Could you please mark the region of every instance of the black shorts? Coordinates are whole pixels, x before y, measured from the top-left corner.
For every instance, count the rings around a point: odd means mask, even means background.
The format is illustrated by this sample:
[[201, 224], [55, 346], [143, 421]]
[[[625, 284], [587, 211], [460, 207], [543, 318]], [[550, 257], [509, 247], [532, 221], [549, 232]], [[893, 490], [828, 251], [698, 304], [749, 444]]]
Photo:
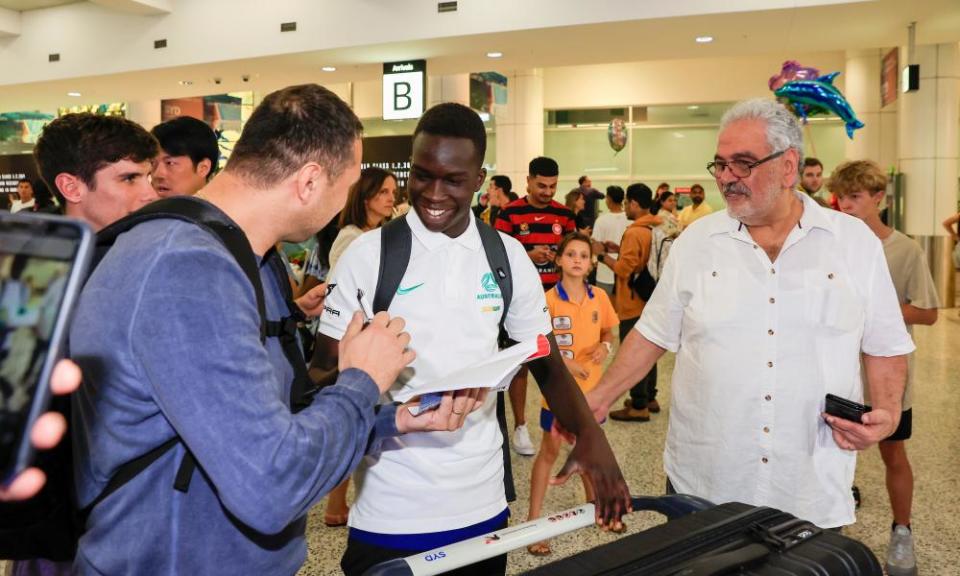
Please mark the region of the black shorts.
[[912, 435], [912, 408], [902, 412], [898, 428], [896, 430], [892, 435], [882, 441], [904, 441], [910, 439]]

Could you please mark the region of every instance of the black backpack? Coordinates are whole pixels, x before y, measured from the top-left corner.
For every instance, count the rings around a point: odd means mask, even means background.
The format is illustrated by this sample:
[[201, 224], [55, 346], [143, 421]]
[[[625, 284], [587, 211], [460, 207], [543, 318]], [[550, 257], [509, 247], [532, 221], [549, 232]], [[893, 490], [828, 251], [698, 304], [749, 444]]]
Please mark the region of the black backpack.
[[[71, 442], [68, 434], [54, 450], [39, 455], [37, 463], [47, 472], [47, 484], [37, 496], [26, 502], [0, 503], [0, 559], [44, 558], [57, 561], [68, 561], [74, 558], [78, 541], [84, 530], [86, 518], [95, 506], [132, 479], [180, 442], [180, 437], [175, 437], [120, 467], [96, 499], [80, 511], [75, 501]], [[260, 339], [264, 344], [269, 337], [279, 338], [284, 354], [295, 372], [290, 394], [291, 411], [295, 413], [310, 405], [317, 390], [308, 379], [305, 361], [298, 345], [297, 325], [305, 318], [295, 304], [284, 265], [274, 250], [263, 257], [284, 293], [290, 314], [278, 322], [266, 320], [264, 294], [256, 257], [243, 231], [219, 209], [205, 201], [190, 197], [175, 197], [156, 201], [101, 230], [97, 235], [94, 267], [100, 262], [121, 234], [144, 222], [160, 219], [173, 219], [195, 224], [219, 239], [235, 259], [254, 288], [260, 320]], [[179, 466], [173, 489], [186, 492], [196, 466], [193, 456], [187, 451]], [[68, 398], [57, 398], [55, 408], [70, 419], [70, 403]]]
[[[412, 249], [412, 233], [405, 216], [390, 221], [381, 228], [381, 251], [377, 284], [373, 304], [373, 312], [387, 311], [407, 269]], [[500, 337], [501, 347], [509, 344], [505, 334], [504, 325], [512, 297], [512, 277], [507, 252], [499, 233], [490, 226], [476, 218], [476, 223], [487, 260], [491, 270], [501, 292], [503, 304], [500, 322]], [[506, 498], [509, 503], [517, 500], [513, 478], [506, 418], [504, 393], [498, 391], [496, 413], [503, 440], [502, 449], [504, 468], [504, 481]]]
[[[650, 272], [648, 265], [645, 264], [640, 270], [632, 273], [628, 279], [627, 284], [631, 292], [636, 295], [639, 299], [645, 302], [649, 301], [656, 286], [658, 281]], [[653, 235], [653, 228], [649, 226], [645, 226], [651, 231], [651, 256], [653, 253], [654, 248]]]

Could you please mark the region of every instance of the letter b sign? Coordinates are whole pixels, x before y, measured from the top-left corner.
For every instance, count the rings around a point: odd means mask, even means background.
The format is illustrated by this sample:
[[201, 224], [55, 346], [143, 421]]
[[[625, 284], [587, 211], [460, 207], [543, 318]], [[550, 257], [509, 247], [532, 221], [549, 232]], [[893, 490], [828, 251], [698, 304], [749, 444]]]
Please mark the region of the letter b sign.
[[415, 119], [420, 117], [424, 110], [424, 83], [425, 73], [420, 71], [395, 74], [384, 74], [383, 79], [383, 118], [387, 120], [398, 119]]

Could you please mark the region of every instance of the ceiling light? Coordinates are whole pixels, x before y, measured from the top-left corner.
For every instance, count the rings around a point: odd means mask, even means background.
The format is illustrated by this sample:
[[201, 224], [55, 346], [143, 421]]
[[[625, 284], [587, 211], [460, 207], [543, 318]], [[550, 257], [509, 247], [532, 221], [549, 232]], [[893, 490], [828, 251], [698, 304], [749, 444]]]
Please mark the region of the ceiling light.
[[711, 43], [714, 41], [714, 37], [710, 36], [699, 36], [694, 40], [698, 43], [704, 44], [705, 43]]
[[67, 95], [71, 97], [80, 97], [83, 95], [79, 92], [71, 91], [73, 92], [68, 92]]
[[501, 58], [503, 55], [503, 53], [498, 51], [490, 51], [492, 52], [487, 52], [486, 55], [488, 58], [492, 58], [496, 59], [497, 58]]
[[334, 72], [338, 69], [337, 68], [333, 66], [324, 66], [320, 69], [325, 72]]
[[189, 80], [182, 80], [178, 83], [182, 86], [189, 86], [193, 85], [193, 81]]
[[688, 110], [698, 110], [700, 107], [697, 105], [692, 105], [687, 107]]

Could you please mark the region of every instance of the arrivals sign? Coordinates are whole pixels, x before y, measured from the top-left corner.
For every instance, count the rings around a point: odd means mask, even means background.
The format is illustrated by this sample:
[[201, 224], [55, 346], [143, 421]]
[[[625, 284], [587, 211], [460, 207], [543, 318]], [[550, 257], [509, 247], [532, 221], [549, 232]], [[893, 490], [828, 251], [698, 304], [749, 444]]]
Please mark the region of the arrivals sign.
[[426, 96], [426, 60], [413, 60], [409, 61], [388, 63], [383, 64], [383, 119], [388, 120], [415, 119], [420, 117], [425, 110]]

